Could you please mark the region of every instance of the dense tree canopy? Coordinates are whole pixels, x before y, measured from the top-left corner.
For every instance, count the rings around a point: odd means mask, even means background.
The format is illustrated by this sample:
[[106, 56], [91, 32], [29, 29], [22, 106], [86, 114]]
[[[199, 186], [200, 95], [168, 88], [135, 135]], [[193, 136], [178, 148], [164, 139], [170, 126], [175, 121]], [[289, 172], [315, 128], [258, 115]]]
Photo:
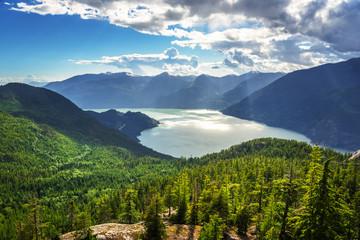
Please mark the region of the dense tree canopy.
[[206, 155], [200, 158], [178, 159], [174, 160], [135, 156], [128, 150], [116, 146], [85, 145], [59, 133], [47, 125], [39, 125], [24, 118], [16, 118], [0, 111], [0, 239], [54, 239], [62, 233], [75, 230], [83, 237], [88, 236], [90, 225], [108, 222], [134, 223], [144, 220], [147, 224], [145, 238], [152, 239], [158, 237], [165, 238], [162, 216], [166, 216], [170, 222], [202, 225], [201, 238], [221, 239], [224, 231], [233, 231], [243, 235], [247, 233], [250, 226], [256, 231], [256, 235], [262, 239], [355, 239], [360, 237], [360, 176], [358, 159], [348, 161], [349, 155], [338, 153], [330, 149], [323, 149], [294, 141], [267, 138], [253, 140], [230, 148], [219, 153]]

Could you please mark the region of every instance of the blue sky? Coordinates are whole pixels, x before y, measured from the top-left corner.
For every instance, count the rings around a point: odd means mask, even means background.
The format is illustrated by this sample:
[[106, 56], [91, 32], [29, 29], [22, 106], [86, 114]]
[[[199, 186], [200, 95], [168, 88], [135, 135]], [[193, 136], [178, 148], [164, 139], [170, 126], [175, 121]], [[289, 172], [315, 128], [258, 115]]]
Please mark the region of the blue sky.
[[76, 74], [125, 71], [143, 75], [153, 75], [165, 71], [181, 75], [206, 73], [213, 75], [239, 74], [254, 70], [267, 72], [280, 71], [288, 72], [329, 62], [335, 62], [360, 56], [360, 32], [356, 23], [360, 22], [360, 2], [356, 0], [309, 1], [283, 0], [260, 0], [255, 3], [251, 0], [196, 0], [192, 1], [158, 0], [153, 1], [75, 0], [42, 0], [24, 1], [0, 0], [0, 82], [19, 81], [50, 81], [63, 80]]

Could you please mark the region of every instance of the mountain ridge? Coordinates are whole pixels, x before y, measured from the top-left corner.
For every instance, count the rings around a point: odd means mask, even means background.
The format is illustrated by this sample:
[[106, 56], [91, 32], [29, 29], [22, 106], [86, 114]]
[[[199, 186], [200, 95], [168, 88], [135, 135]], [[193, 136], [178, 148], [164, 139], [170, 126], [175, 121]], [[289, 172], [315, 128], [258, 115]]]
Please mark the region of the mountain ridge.
[[102, 124], [79, 108], [69, 100], [57, 93], [47, 89], [29, 86], [29, 85], [17, 83], [11, 83], [4, 86], [0, 86], [0, 109], [11, 114], [16, 117], [24, 116], [40, 124], [46, 124], [52, 127], [62, 133], [81, 142], [94, 143], [104, 145], [113, 145], [123, 147], [140, 155], [148, 155], [166, 157], [134, 141], [124, 134], [119, 131], [114, 130], [102, 125]]
[[353, 150], [357, 149], [360, 145], [360, 137], [355, 133], [360, 131], [360, 127], [358, 123], [360, 120], [360, 99], [357, 93], [360, 86], [360, 58], [355, 58], [343, 62], [323, 65], [305, 70], [299, 70], [288, 74], [282, 77], [239, 102], [223, 110], [225, 114], [241, 118], [262, 122], [268, 125], [278, 127], [294, 130], [304, 134], [313, 140], [324, 145], [342, 149]]

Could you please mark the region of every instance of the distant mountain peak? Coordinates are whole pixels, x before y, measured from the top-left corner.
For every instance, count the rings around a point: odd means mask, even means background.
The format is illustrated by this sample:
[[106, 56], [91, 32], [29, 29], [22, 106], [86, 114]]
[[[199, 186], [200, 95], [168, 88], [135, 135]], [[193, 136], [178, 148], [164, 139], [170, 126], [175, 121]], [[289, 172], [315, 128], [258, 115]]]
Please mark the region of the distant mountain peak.
[[162, 74], [156, 75], [159, 76], [170, 76], [170, 74], [169, 73], [165, 71], [165, 72], [160, 73]]

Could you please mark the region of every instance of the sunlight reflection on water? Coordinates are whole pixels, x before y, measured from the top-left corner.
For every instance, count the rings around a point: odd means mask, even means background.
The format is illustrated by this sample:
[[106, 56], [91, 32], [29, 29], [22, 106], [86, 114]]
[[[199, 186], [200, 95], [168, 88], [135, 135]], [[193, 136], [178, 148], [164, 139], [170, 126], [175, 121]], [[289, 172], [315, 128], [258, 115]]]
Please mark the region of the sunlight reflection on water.
[[202, 109], [193, 109], [189, 110], [183, 109], [152, 109], [147, 108], [143, 109], [116, 109], [123, 112], [130, 111], [140, 111], [155, 119], [159, 120], [161, 123], [158, 127], [146, 130], [142, 132], [139, 138], [142, 144], [159, 152], [165, 153], [177, 157], [201, 156], [208, 153], [216, 152], [242, 142], [261, 137], [275, 137], [289, 139], [294, 139], [300, 141], [310, 142], [310, 140], [303, 135], [295, 132], [279, 128], [274, 128], [256, 122], [236, 118], [224, 115], [218, 111]]

